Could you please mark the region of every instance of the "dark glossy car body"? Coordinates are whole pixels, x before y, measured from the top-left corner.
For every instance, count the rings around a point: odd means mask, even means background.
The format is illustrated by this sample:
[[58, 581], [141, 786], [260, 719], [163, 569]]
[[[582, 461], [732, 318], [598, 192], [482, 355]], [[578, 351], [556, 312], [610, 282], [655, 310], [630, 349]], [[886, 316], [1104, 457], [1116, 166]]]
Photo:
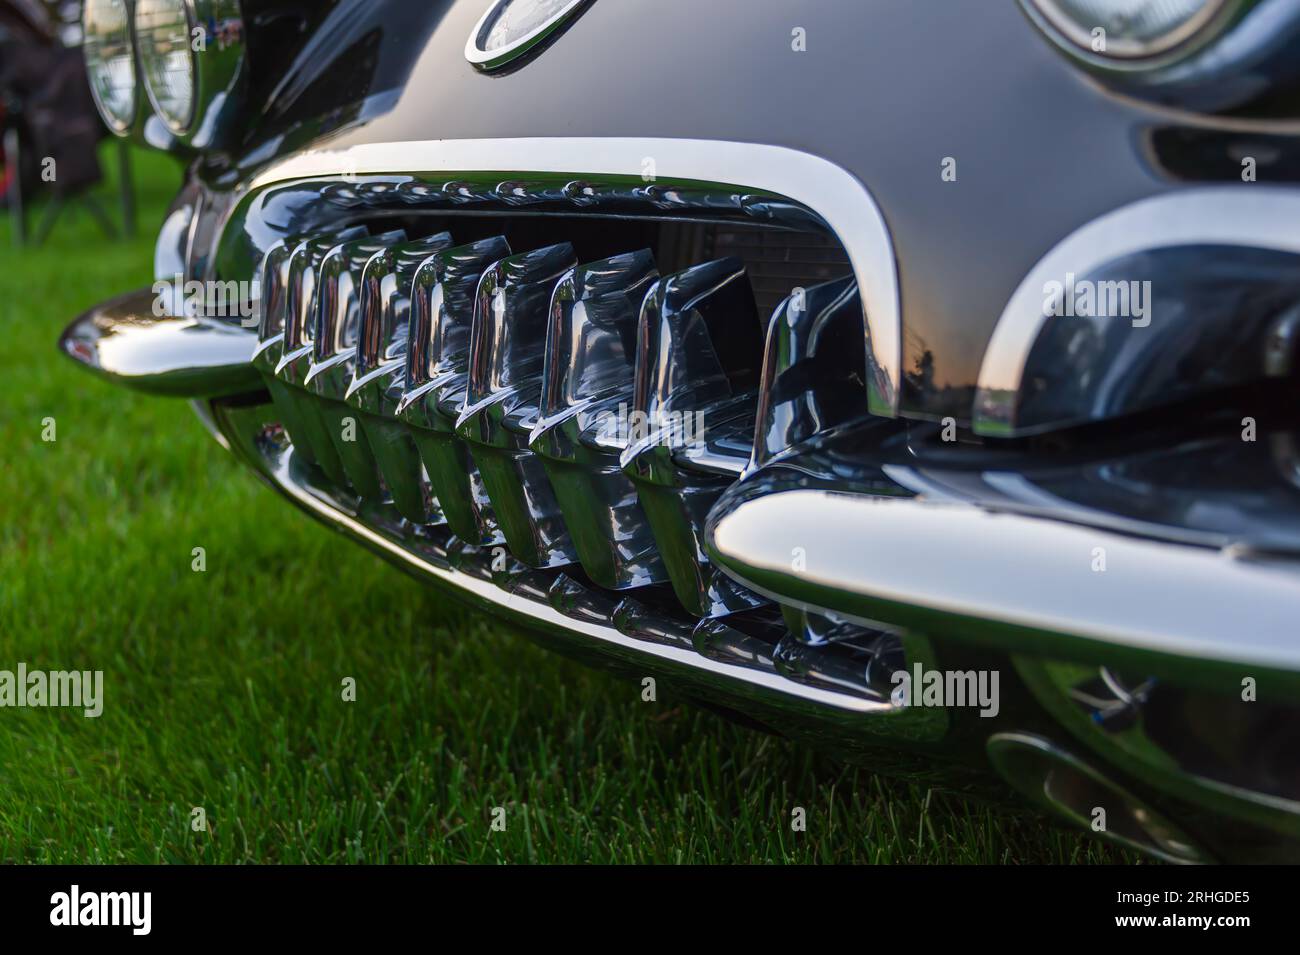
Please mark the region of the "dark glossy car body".
[[[160, 281], [261, 282], [253, 323], [150, 313], [151, 290], [105, 304], [68, 328], [64, 350], [125, 384], [195, 399], [221, 441], [297, 504], [397, 562], [584, 657], [669, 680], [691, 696], [881, 769], [933, 773], [958, 787], [997, 791], [999, 777], [1041, 805], [1108, 836], [1174, 861], [1296, 858], [1300, 821], [1300, 643], [1292, 625], [1300, 605], [1300, 482], [1295, 439], [1295, 330], [1300, 314], [1300, 3], [1227, 3], [1215, 40], [1148, 71], [1115, 72], [1056, 36], [1033, 4], [842, 0], [598, 0], [580, 5], [520, 57], [488, 70], [467, 61], [488, 0], [298, 4], [242, 0], [243, 60], [203, 134], [177, 134], [142, 107], [130, 134], [192, 158], [186, 183], [160, 233], [155, 267]], [[1086, 317], [1050, 305], [1086, 283], [1147, 296], [1132, 315]], [[927, 671], [990, 679], [997, 701], [924, 704], [918, 692]], [[662, 428], [665, 410], [704, 422], [706, 438], [682, 441]], [[604, 425], [630, 408], [654, 427], [632, 435]], [[915, 676], [917, 699], [900, 700], [898, 672]]]

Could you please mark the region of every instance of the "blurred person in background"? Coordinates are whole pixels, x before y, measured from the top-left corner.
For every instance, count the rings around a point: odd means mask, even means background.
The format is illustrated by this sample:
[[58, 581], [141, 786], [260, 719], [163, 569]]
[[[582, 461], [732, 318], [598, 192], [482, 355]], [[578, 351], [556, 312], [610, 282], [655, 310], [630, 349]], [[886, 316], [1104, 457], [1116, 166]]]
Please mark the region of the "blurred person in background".
[[[47, 195], [69, 196], [80, 193], [103, 179], [95, 147], [107, 135], [89, 92], [83, 59], [77, 47], [81, 39], [75, 20], [78, 4], [32, 0], [0, 0], [0, 131], [0, 158], [4, 161], [0, 177], [0, 201], [9, 202], [18, 188], [29, 198]], [[18, 162], [2, 151], [18, 146]]]

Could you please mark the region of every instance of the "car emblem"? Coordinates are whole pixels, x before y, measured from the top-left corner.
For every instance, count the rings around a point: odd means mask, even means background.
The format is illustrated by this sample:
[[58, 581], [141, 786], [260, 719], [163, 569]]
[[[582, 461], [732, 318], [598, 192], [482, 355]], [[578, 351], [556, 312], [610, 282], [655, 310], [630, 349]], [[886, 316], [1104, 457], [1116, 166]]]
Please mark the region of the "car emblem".
[[468, 61], [483, 70], [496, 69], [514, 60], [540, 44], [592, 0], [493, 0], [488, 10], [474, 27], [466, 44], [465, 55]]

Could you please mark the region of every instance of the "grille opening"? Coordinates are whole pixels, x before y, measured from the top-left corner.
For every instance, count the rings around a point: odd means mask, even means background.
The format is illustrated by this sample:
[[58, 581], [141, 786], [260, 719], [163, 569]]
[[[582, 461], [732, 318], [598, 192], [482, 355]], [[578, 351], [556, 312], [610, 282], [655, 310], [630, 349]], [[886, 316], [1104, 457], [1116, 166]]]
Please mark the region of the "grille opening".
[[364, 222], [376, 233], [402, 227], [412, 239], [448, 230], [459, 244], [503, 235], [517, 253], [563, 241], [572, 243], [579, 262], [592, 262], [637, 249], [651, 248], [661, 274], [672, 274], [699, 263], [725, 257], [737, 257], [746, 267], [760, 316], [765, 321], [795, 287], [806, 288], [849, 275], [853, 271], [846, 251], [834, 237], [822, 233], [756, 225], [554, 214], [508, 215], [481, 213], [439, 215], [387, 216]]
[[[688, 618], [717, 619], [760, 608], [780, 622], [769, 601], [729, 578], [707, 560], [702, 535], [709, 510], [751, 460], [769, 327], [787, 300], [801, 302], [787, 320], [806, 310], [795, 290], [809, 289], [807, 315], [822, 315], [826, 283], [853, 282], [848, 255], [832, 236], [796, 226], [694, 219], [457, 209], [425, 212], [392, 209], [351, 215], [327, 229], [292, 241], [302, 248], [329, 247], [345, 234], [366, 233], [386, 251], [366, 260], [364, 288], [393, 286], [388, 295], [364, 295], [357, 301], [361, 324], [376, 333], [335, 354], [277, 355], [272, 341], [262, 366], [294, 443], [338, 485], [421, 526], [445, 524], [469, 547], [502, 542], [521, 567], [558, 572], [611, 593], [634, 592], [651, 605], [673, 605]], [[395, 264], [435, 245], [443, 251], [423, 259], [416, 270], [439, 276], [493, 238], [506, 257], [478, 263], [470, 296], [451, 294], [442, 277], [420, 291], [420, 308], [397, 286]], [[420, 379], [405, 359], [472, 327], [478, 357], [464, 368], [453, 362]], [[299, 303], [294, 327], [310, 328], [307, 312], [358, 285], [323, 282], [300, 268], [284, 298]], [[615, 275], [648, 248], [659, 276], [629, 308], [615, 309]], [[542, 420], [543, 367], [581, 382], [579, 390]], [[594, 281], [600, 277], [577, 317], [547, 307], [560, 285]], [[595, 401], [629, 419], [626, 430], [609, 432], [598, 416], [586, 423], [570, 412], [591, 410]], [[494, 361], [512, 362], [510, 376], [495, 375]], [[351, 440], [341, 426], [355, 420], [361, 436]], [[853, 324], [860, 328], [860, 303], [852, 296]], [[338, 445], [338, 468], [326, 452]], [[758, 655], [771, 668], [770, 648]]]
[[[362, 227], [374, 238], [402, 230], [393, 253], [444, 232], [454, 245], [421, 263], [403, 303], [394, 267], [374, 267], [380, 293], [358, 304], [362, 316], [379, 310], [378, 338], [296, 366], [264, 315], [258, 339], [259, 371], [284, 401], [285, 463], [301, 486], [449, 577], [495, 585], [463, 584], [499, 604], [548, 603], [553, 612], [639, 640], [694, 651], [767, 676], [743, 680], [804, 699], [807, 686], [850, 700], [835, 704], [860, 714], [880, 702], [867, 664], [893, 658], [878, 638], [819, 641], [789, 632], [780, 608], [712, 565], [702, 535], [711, 507], [751, 464], [760, 393], [822, 393], [820, 353], [828, 322], [856, 329], [857, 348], [846, 364], [866, 366], [864, 311], [848, 249], [877, 290], [883, 331], [897, 325], [895, 280], [884, 222], [859, 185], [825, 162], [784, 150], [768, 187], [742, 186], [727, 178], [739, 164], [704, 163], [698, 178], [645, 182], [636, 174], [583, 177], [551, 170], [504, 182], [493, 171], [330, 178], [330, 170], [281, 169], [254, 192], [245, 227], [224, 244], [215, 270], [230, 273], [272, 258], [277, 247]], [[300, 452], [302, 422], [324, 417], [329, 447], [342, 420], [357, 423], [355, 450], [367, 452], [368, 482], [332, 475]], [[577, 472], [596, 493], [561, 501], [553, 538], [535, 539], [537, 529], [557, 516], [539, 491], [557, 479], [535, 465]], [[819, 213], [792, 197], [806, 193], [800, 165], [822, 174], [842, 193]], [[767, 428], [794, 442], [837, 420], [810, 399], [790, 427]], [[561, 247], [575, 268], [521, 273], [519, 258]], [[867, 414], [866, 367], [849, 370], [856, 410]], [[629, 264], [644, 249], [655, 257], [644, 295]], [[587, 550], [567, 548], [581, 524]], [[634, 419], [612, 428], [596, 412]], [[474, 245], [490, 245], [502, 254], [479, 258]], [[892, 380], [880, 390], [888, 402], [897, 387]], [[303, 276], [301, 301], [316, 286]], [[710, 434], [691, 430], [701, 414]], [[324, 386], [343, 383], [342, 399]], [[485, 461], [497, 465], [491, 486]], [[598, 515], [583, 525], [573, 514]], [[493, 374], [508, 361], [511, 375]]]

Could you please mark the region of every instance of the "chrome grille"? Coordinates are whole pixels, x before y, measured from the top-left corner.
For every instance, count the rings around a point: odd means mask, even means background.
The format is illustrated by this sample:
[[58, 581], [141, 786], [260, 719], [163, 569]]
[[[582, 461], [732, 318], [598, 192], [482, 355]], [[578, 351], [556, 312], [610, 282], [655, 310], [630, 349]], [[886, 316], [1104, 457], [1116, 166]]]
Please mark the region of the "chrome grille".
[[[393, 526], [418, 537], [446, 527], [446, 560], [466, 573], [515, 587], [534, 569], [565, 572], [533, 582], [540, 596], [565, 612], [590, 604], [593, 591], [628, 592], [600, 612], [634, 629], [640, 605], [682, 616], [692, 650], [764, 642], [763, 667], [775, 673], [800, 654], [776, 651], [782, 640], [819, 647], [825, 628], [805, 627], [799, 611], [777, 607], [712, 566], [704, 548], [704, 526], [713, 503], [756, 461], [771, 456], [779, 433], [790, 443], [866, 408], [860, 301], [838, 245], [820, 261], [807, 261], [806, 236], [795, 253], [780, 253], [780, 238], [756, 243], [699, 224], [675, 223], [663, 228], [669, 260], [703, 248], [734, 247], [757, 265], [795, 262], [790, 276], [765, 271], [766, 283], [838, 272], [828, 285], [790, 288], [769, 321], [759, 310], [746, 261], [728, 256], [662, 274], [651, 248], [581, 262], [570, 242], [537, 243], [521, 252], [501, 234], [457, 245], [457, 227], [416, 239], [406, 230], [354, 225], [287, 239], [268, 250], [262, 268], [264, 291], [256, 360], [296, 455], [327, 484], [392, 514]], [[820, 404], [806, 393], [786, 395], [816, 367], [818, 345], [837, 376]], [[533, 241], [543, 229], [530, 222], [519, 234]]]

